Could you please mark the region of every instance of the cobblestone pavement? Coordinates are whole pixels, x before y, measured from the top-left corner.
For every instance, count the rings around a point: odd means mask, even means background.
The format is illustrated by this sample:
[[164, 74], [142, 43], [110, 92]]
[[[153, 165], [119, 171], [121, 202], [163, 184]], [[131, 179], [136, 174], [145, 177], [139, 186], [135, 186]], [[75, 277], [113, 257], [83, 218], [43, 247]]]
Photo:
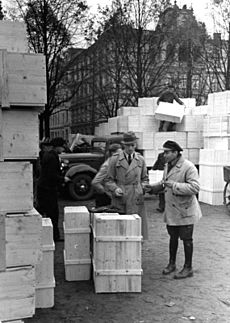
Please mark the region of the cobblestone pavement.
[[[66, 282], [64, 278], [63, 249], [63, 242], [57, 242], [55, 253], [55, 277], [56, 281], [55, 296], [55, 306], [50, 309], [37, 309], [33, 318], [24, 321], [28, 323], [76, 323], [80, 322], [89, 323], [152, 323], [156, 322], [175, 323], [197, 322], [202, 323], [230, 323], [230, 229], [230, 217], [224, 206], [212, 206], [201, 204], [203, 216], [195, 228], [194, 237], [194, 257], [193, 262], [194, 276], [184, 280], [174, 280], [172, 276], [162, 276], [162, 270], [168, 261], [168, 236], [162, 218], [162, 214], [156, 212], [158, 202], [156, 197], [147, 197], [145, 202], [147, 207], [149, 227], [149, 241], [143, 245], [142, 258], [143, 277], [141, 293], [105, 294], [95, 294], [92, 281], [80, 282]], [[183, 266], [183, 246], [180, 241], [177, 262], [178, 270]], [[78, 205], [83, 203], [68, 201], [61, 201], [59, 209], [63, 210], [63, 205]], [[60, 227], [63, 220], [61, 216]]]

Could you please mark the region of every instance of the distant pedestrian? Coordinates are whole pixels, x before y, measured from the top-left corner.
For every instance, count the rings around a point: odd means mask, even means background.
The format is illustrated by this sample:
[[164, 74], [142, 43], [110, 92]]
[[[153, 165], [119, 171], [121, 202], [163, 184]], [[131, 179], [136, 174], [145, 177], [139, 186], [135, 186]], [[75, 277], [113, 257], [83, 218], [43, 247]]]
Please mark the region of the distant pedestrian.
[[[164, 170], [165, 163], [164, 152], [160, 153], [159, 152], [157, 159], [154, 164], [152, 168], [152, 170]], [[165, 200], [164, 191], [162, 191], [158, 193], [159, 199], [159, 205], [157, 209], [158, 212], [164, 212], [165, 206]]]
[[138, 214], [142, 219], [142, 231], [143, 239], [147, 240], [148, 236], [147, 219], [144, 203], [144, 193], [145, 185], [149, 182], [146, 165], [142, 155], [135, 151], [137, 138], [134, 132], [130, 132], [124, 133], [123, 138], [124, 151], [114, 154], [111, 158], [108, 169], [108, 175], [106, 179], [106, 185], [112, 195], [112, 206], [117, 209], [120, 214]]
[[112, 155], [114, 154], [122, 151], [122, 145], [118, 143], [114, 143], [109, 146], [109, 154], [107, 160], [103, 163], [98, 172], [94, 178], [91, 183], [95, 190], [95, 206], [96, 208], [104, 206], [107, 206], [111, 204], [111, 193], [106, 189], [105, 184], [105, 180], [106, 176], [107, 176], [109, 163]]
[[[161, 102], [173, 103], [174, 100], [181, 105], [184, 105], [183, 101], [181, 101], [175, 90], [174, 86], [172, 85], [167, 85], [165, 90], [164, 90], [160, 96], [157, 101], [157, 106]], [[175, 123], [167, 121], [161, 120], [160, 122], [159, 131], [174, 131], [175, 129]]]
[[50, 141], [50, 145], [52, 146], [52, 149], [43, 153], [41, 161], [41, 169], [40, 174], [38, 179], [37, 190], [37, 209], [40, 214], [51, 219], [53, 226], [53, 233], [54, 241], [60, 241], [60, 235], [58, 225], [59, 216], [58, 199], [58, 186], [65, 182], [68, 182], [70, 179], [61, 175], [59, 156], [60, 153], [64, 152], [65, 148], [65, 142], [63, 138], [57, 137]]
[[166, 204], [165, 205], [164, 219], [166, 223], [168, 233], [170, 237], [169, 248], [169, 263], [163, 271], [164, 275], [170, 274], [176, 270], [176, 258], [179, 238], [183, 241], [185, 261], [183, 269], [174, 276], [175, 279], [180, 279], [189, 277], [193, 275], [192, 263], [193, 249], [193, 235], [194, 225], [202, 216], [200, 207], [196, 195], [199, 191], [200, 187], [198, 173], [197, 169], [193, 163], [183, 158], [181, 153], [183, 150], [175, 141], [166, 141], [163, 146], [165, 159], [166, 163], [164, 173], [165, 199]]

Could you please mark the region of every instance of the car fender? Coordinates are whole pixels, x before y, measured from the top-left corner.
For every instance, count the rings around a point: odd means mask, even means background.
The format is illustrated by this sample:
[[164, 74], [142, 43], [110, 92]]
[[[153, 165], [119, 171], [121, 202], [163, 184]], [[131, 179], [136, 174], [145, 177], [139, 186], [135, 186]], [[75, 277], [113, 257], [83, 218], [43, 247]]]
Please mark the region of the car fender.
[[80, 165], [75, 165], [71, 167], [70, 168], [66, 173], [65, 176], [70, 177], [68, 178], [72, 178], [75, 175], [79, 173], [89, 172], [95, 175], [97, 172], [97, 170], [96, 169], [91, 167], [91, 166], [84, 164], [78, 164]]

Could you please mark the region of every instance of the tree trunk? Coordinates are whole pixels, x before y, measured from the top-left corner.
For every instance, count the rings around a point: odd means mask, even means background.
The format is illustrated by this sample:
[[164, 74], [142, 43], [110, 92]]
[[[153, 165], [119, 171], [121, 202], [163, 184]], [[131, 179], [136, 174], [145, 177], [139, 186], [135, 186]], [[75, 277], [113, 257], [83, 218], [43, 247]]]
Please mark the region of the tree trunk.
[[228, 44], [227, 59], [227, 64], [226, 79], [226, 88], [224, 89], [229, 90], [230, 90], [230, 24], [229, 22], [228, 35]]

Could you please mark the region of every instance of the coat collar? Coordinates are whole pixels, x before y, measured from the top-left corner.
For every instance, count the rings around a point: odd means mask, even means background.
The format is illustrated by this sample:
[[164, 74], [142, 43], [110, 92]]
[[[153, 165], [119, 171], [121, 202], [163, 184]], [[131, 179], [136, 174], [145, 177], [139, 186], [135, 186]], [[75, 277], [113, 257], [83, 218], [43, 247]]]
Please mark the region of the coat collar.
[[[167, 175], [166, 173], [166, 177], [167, 177], [179, 171], [182, 166], [182, 165], [184, 162], [184, 158], [182, 155], [177, 161], [176, 163], [171, 169]], [[166, 167], [168, 167], [168, 164], [166, 164]]]
[[137, 152], [135, 152], [133, 160], [131, 164], [129, 165], [123, 151], [119, 155], [117, 165], [119, 165], [123, 167], [127, 170], [127, 172], [131, 171], [133, 168], [137, 167], [138, 164], [139, 166], [140, 160], [140, 159]]

